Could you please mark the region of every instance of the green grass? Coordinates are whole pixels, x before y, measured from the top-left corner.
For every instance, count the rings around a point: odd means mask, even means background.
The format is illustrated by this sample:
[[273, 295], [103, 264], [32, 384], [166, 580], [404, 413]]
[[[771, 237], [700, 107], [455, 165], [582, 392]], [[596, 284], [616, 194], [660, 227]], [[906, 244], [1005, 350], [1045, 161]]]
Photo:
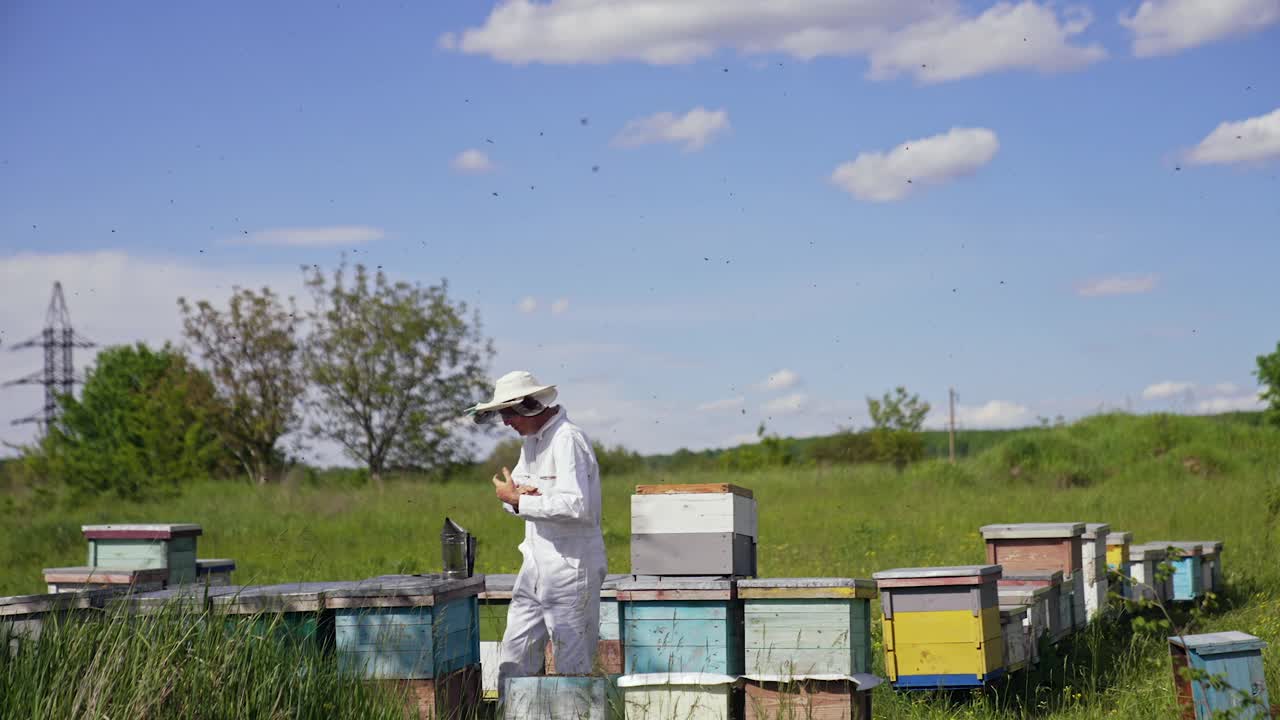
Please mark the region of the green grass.
[[[920, 463], [900, 474], [878, 466], [793, 467], [749, 473], [698, 472], [638, 474], [604, 478], [605, 536], [612, 573], [629, 569], [629, 498], [635, 484], [650, 482], [733, 482], [752, 489], [759, 502], [759, 573], [764, 576], [869, 576], [876, 570], [905, 566], [980, 563], [985, 558], [979, 526], [999, 522], [1054, 521], [1106, 522], [1142, 541], [1154, 539], [1223, 539], [1228, 593], [1221, 610], [1198, 622], [1193, 632], [1236, 628], [1271, 642], [1264, 657], [1272, 696], [1280, 703], [1280, 543], [1268, 533], [1268, 503], [1280, 473], [1280, 432], [1246, 423], [1187, 417], [1106, 415], [1063, 428], [1014, 433], [954, 467], [937, 460]], [[500, 510], [487, 480], [439, 484], [393, 483], [382, 489], [295, 486], [259, 488], [227, 483], [190, 486], [180, 497], [150, 502], [48, 510], [22, 500], [0, 515], [0, 594], [39, 592], [42, 567], [84, 564], [80, 524], [136, 521], [201, 523], [199, 556], [235, 558], [237, 584], [354, 579], [385, 573], [434, 571], [440, 567], [439, 530], [446, 514], [478, 535], [480, 572], [516, 572], [523, 523]], [[1173, 718], [1170, 672], [1163, 633], [1135, 633], [1122, 622], [1091, 629], [1028, 689], [1025, 677], [999, 693], [961, 700], [877, 690], [876, 718]]]

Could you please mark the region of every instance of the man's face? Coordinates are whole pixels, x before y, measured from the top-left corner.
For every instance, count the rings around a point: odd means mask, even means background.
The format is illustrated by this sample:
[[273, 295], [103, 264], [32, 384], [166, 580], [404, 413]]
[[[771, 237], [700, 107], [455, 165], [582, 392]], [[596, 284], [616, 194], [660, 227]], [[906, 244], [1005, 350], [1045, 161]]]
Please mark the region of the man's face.
[[521, 436], [528, 436], [534, 434], [538, 427], [538, 418], [522, 416], [507, 408], [500, 413], [504, 425], [511, 428]]

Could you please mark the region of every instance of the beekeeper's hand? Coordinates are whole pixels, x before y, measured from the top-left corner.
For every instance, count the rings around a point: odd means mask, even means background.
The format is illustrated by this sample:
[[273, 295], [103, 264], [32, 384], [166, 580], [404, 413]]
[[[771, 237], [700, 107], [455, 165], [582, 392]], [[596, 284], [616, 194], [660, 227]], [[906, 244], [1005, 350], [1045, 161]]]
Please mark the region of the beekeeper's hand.
[[492, 479], [494, 485], [497, 498], [518, 510], [519, 504], [519, 496], [523, 494], [539, 494], [536, 489], [528, 486], [522, 487], [516, 485], [508, 468], [502, 467], [502, 478], [495, 474]]

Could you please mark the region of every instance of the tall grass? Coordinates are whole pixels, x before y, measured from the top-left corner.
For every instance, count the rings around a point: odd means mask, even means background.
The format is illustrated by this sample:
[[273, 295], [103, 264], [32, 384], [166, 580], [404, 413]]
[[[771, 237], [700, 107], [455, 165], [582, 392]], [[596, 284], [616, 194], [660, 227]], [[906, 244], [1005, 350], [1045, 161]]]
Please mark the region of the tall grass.
[[[862, 465], [779, 469], [737, 473], [711, 471], [622, 475], [604, 478], [604, 529], [611, 573], [629, 569], [630, 497], [636, 484], [651, 482], [732, 482], [752, 489], [759, 503], [759, 573], [763, 576], [863, 576], [892, 567], [984, 562], [980, 525], [1001, 522], [1048, 521], [1108, 522], [1114, 529], [1133, 531], [1138, 542], [1161, 539], [1222, 540], [1228, 593], [1218, 610], [1188, 628], [1193, 632], [1236, 628], [1271, 642], [1263, 657], [1273, 698], [1280, 693], [1280, 538], [1268, 535], [1268, 501], [1280, 474], [1280, 432], [1250, 424], [1189, 417], [1105, 415], [1066, 427], [1013, 433], [979, 455], [952, 466], [942, 461], [923, 461], [899, 473], [889, 468]], [[439, 530], [446, 514], [478, 535], [480, 572], [515, 572], [524, 523], [500, 510], [487, 480], [471, 483], [389, 483], [385, 488], [203, 484], [189, 486], [180, 497], [128, 505], [50, 508], [18, 503], [0, 514], [0, 594], [39, 592], [41, 567], [83, 564], [85, 551], [79, 524], [110, 522], [197, 522], [204, 526], [199, 556], [235, 558], [237, 584], [356, 579], [384, 573], [433, 571], [440, 567]], [[1016, 677], [1005, 690], [971, 699], [876, 690], [876, 718], [1171, 718], [1172, 683], [1165, 639], [1118, 623], [1078, 636], [1051, 674], [1034, 676], [1035, 687], [1018, 689]]]

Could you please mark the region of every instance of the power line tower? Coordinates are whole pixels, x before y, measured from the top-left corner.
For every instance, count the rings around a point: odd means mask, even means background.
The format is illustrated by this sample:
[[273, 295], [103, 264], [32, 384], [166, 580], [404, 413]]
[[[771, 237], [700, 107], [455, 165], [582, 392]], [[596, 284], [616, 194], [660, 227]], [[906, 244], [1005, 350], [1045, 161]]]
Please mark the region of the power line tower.
[[58, 412], [58, 396], [71, 394], [74, 385], [77, 381], [73, 363], [73, 348], [94, 348], [94, 343], [76, 333], [71, 324], [60, 282], [55, 282], [51, 299], [47, 309], [45, 325], [41, 333], [9, 348], [14, 351], [37, 347], [44, 349], [44, 369], [18, 379], [4, 383], [4, 387], [27, 384], [43, 385], [45, 389], [45, 402], [43, 411], [12, 421], [14, 425], [26, 423], [39, 423], [43, 426], [56, 419]]

